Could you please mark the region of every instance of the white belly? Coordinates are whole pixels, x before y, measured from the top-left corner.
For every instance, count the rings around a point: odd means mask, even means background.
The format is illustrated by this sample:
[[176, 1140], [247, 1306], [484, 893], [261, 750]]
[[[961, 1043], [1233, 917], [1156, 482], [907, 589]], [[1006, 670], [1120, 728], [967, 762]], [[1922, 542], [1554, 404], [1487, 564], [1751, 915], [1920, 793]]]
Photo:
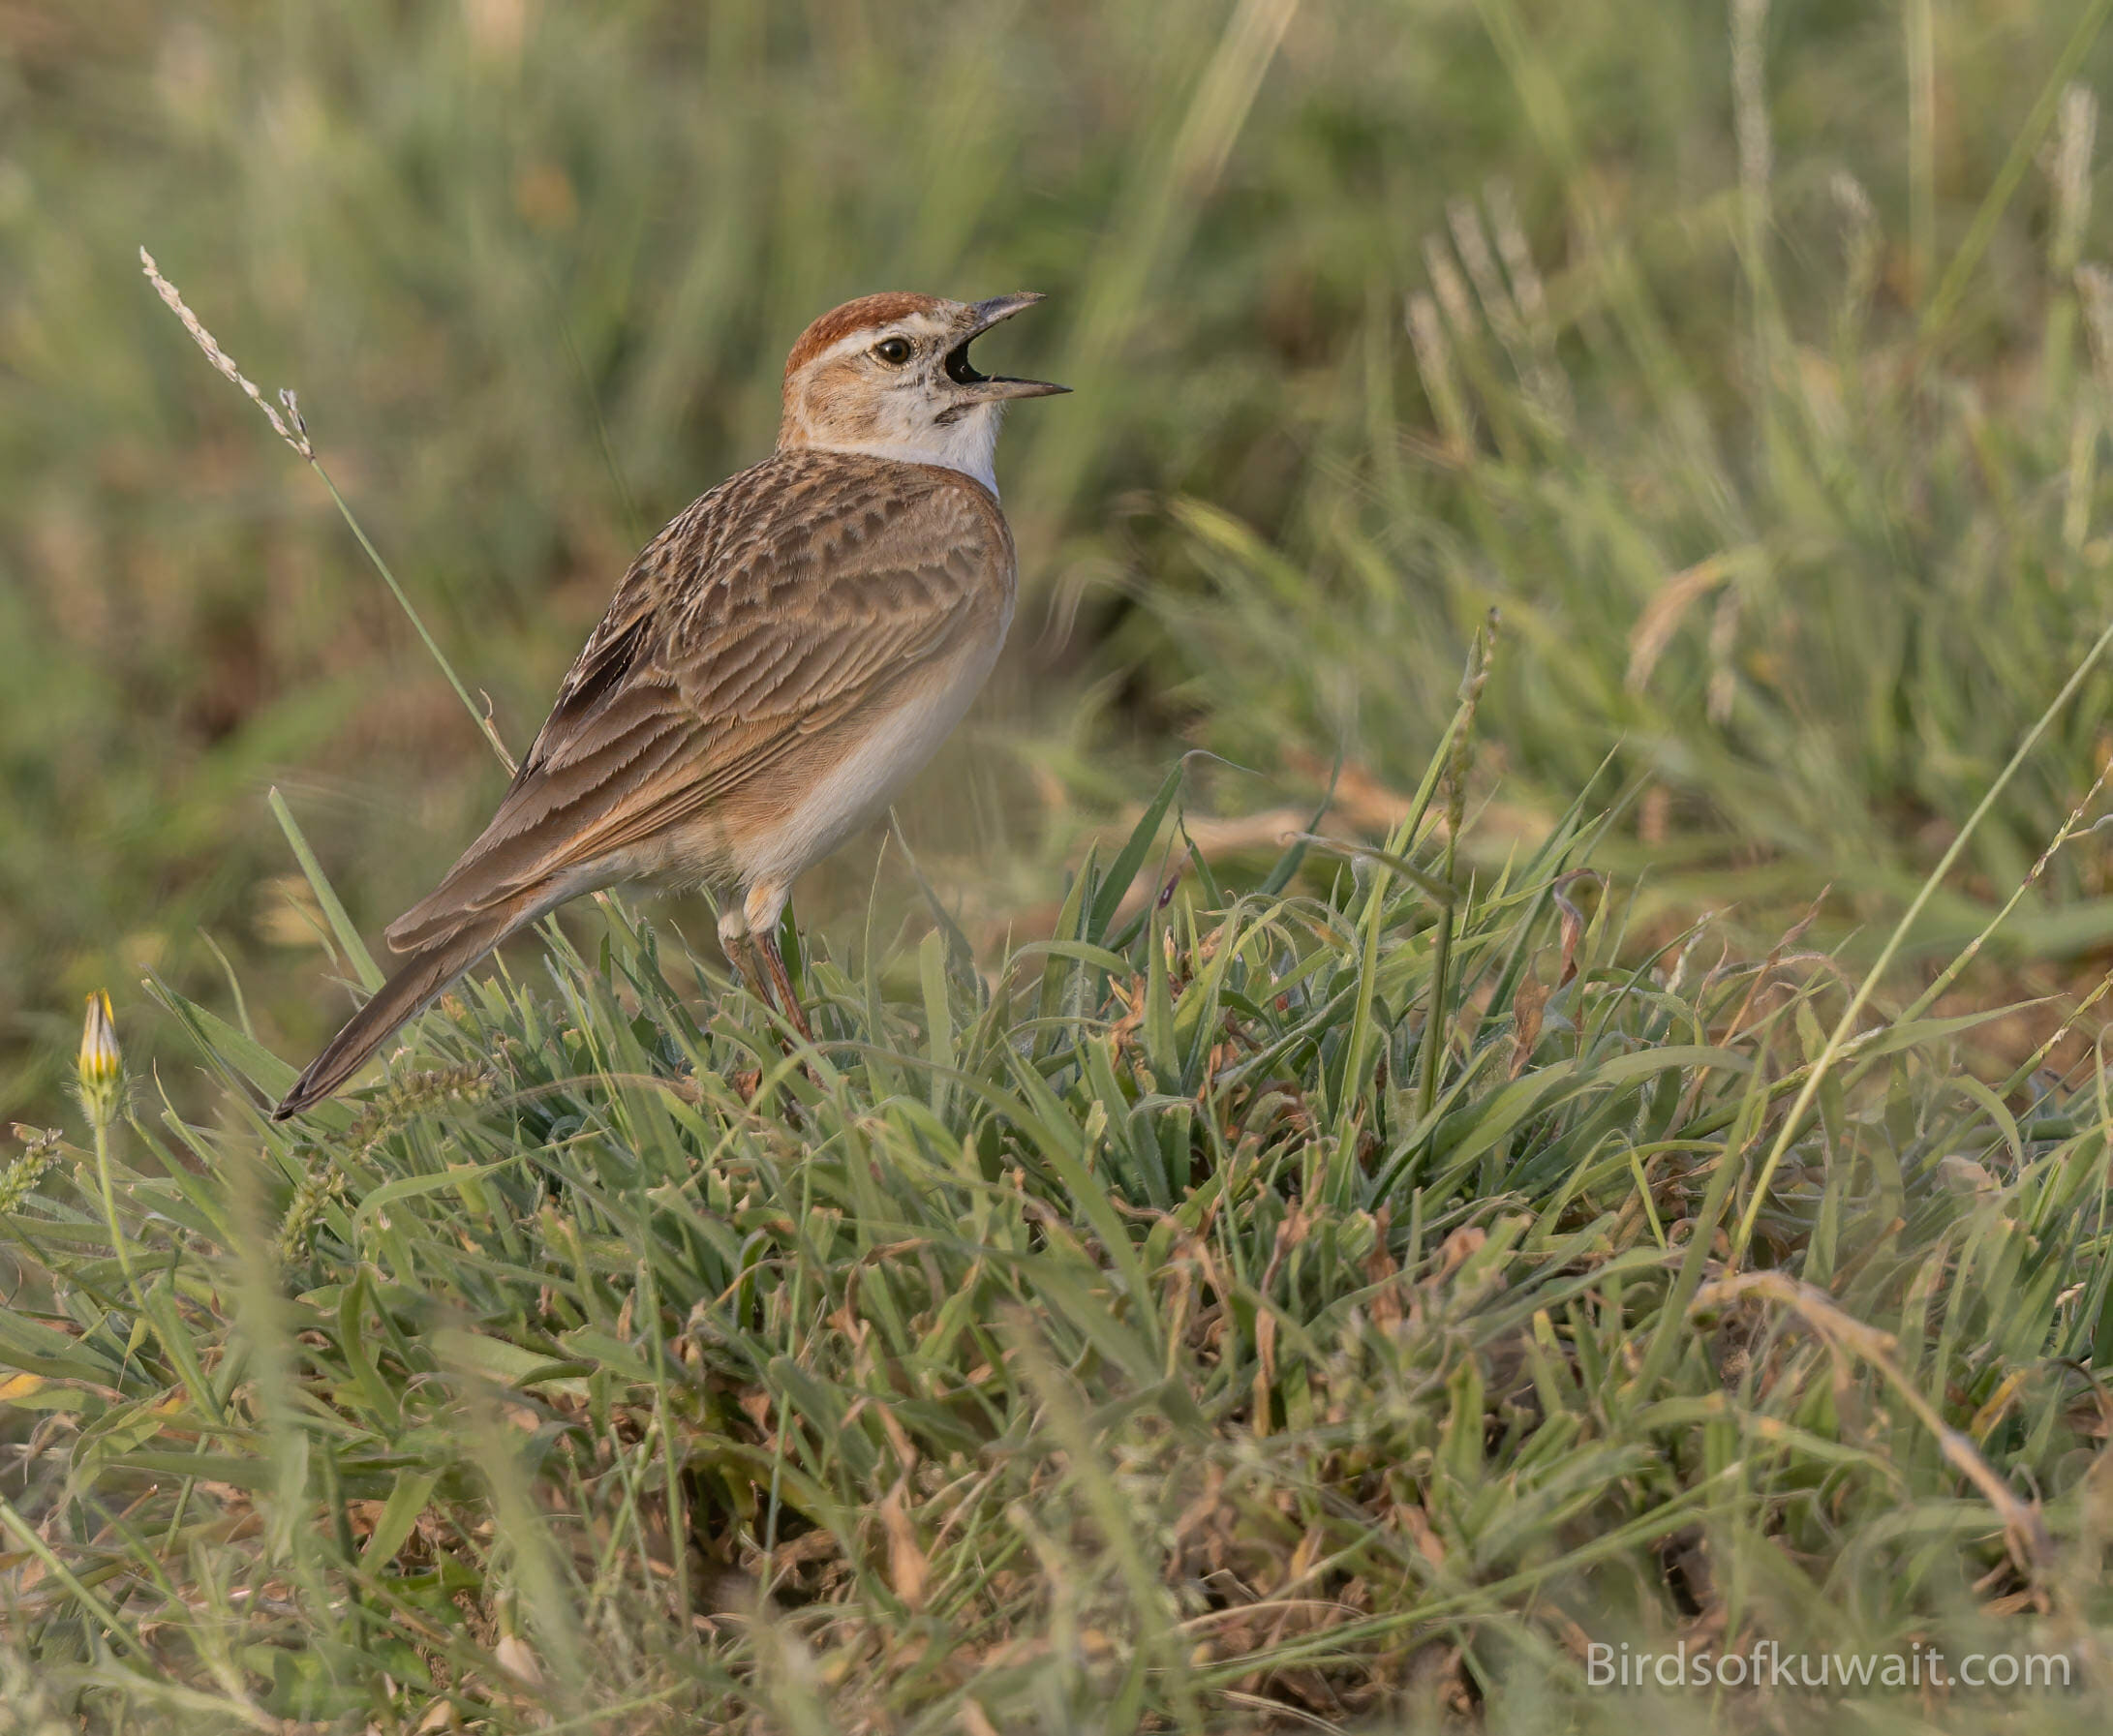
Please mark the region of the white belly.
[[743, 886], [785, 885], [884, 809], [900, 788], [924, 766], [963, 716], [991, 671], [1002, 635], [967, 652], [892, 712], [877, 718], [863, 739], [812, 787], [779, 827], [747, 842], [739, 854], [738, 867]]

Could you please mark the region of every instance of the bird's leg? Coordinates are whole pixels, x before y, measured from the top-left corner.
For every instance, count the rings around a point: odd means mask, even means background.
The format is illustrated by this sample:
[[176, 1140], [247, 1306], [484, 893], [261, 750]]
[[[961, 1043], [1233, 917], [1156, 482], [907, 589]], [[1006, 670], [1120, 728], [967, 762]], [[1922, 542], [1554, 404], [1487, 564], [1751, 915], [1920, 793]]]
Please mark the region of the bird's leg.
[[728, 911], [720, 919], [719, 933], [724, 954], [750, 993], [767, 1007], [771, 1004], [771, 996], [765, 972], [758, 957], [752, 933], [738, 911]]
[[781, 918], [784, 915], [790, 883], [764, 877], [749, 885], [740, 914], [748, 931], [759, 947], [777, 995], [779, 1008], [804, 1040], [811, 1044], [814, 1041], [811, 1026], [790, 981], [777, 936]]
[[744, 934], [736, 942], [735, 960], [745, 988], [768, 1009], [774, 1004], [770, 985], [753, 935]]
[[781, 1010], [806, 1042], [814, 1043], [813, 1034], [804, 1011], [791, 984], [778, 940], [775, 926], [762, 932], [756, 940], [778, 996]]

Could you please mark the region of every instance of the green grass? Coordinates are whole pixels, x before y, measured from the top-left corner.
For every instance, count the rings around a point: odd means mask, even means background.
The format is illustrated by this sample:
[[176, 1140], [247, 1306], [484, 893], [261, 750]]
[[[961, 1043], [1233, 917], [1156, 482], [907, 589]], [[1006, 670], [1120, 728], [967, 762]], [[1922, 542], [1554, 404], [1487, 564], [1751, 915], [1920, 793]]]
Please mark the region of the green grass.
[[[1574, 813], [1543, 848], [1449, 895], [1439, 808], [1311, 893], [1293, 891], [1296, 857], [1257, 883], [1161, 882], [1180, 821], [1150, 814], [1104, 873], [1087, 863], [1053, 933], [978, 971], [946, 932], [803, 961], [820, 1046], [788, 1053], [760, 1006], [675, 939], [611, 905], [596, 947], [556, 946], [543, 981], [481, 980], [418, 1026], [385, 1084], [288, 1130], [263, 1119], [293, 1069], [202, 1006], [160, 994], [225, 1091], [205, 1122], [138, 1088], [113, 1135], [114, 1241], [91, 1156], [61, 1142], [0, 1179], [17, 1271], [49, 1304], [0, 1316], [0, 1365], [31, 1447], [6, 1491], [7, 1634], [46, 1704], [115, 1725], [413, 1727], [432, 1715], [500, 1731], [581, 1719], [597, 1727], [952, 1728], [1343, 1727], [1483, 1706], [1507, 1728], [1635, 1716], [1587, 1689], [1583, 1643], [2061, 1653], [2102, 1693], [2103, 1415], [2085, 1371], [2111, 1309], [2106, 1105], [2098, 1088], [2042, 1085], [2021, 1117], [1951, 1065], [1963, 1020], [1868, 1021], [1797, 1123], [1784, 1124], [1847, 992], [1833, 962], [1789, 940], [1765, 960], [1726, 964], [1704, 933], [1638, 958], [1624, 901], [1580, 873], [1602, 834]], [[2039, 1695], [2033, 1728], [2056, 1728], [2088, 1700]], [[1758, 1198], [1761, 1155], [1782, 1131], [1789, 1158]]]
[[[199, 1728], [1354, 1729], [1475, 1718], [1494, 1728], [2093, 1728], [2106, 1690], [2108, 1131], [2094, 985], [2113, 918], [2094, 820], [2103, 764], [2113, 316], [2091, 167], [2103, 5], [1858, 8], [1209, 3], [1045, 9], [228, 6], [180, 16], [141, 0], [100, 32], [33, 3], [0, 24], [0, 1002], [25, 1127], [0, 1174], [0, 1730]], [[802, 887], [812, 1052], [727, 982], [702, 904], [581, 906], [418, 1022], [383, 1080], [290, 1131], [261, 1118], [364, 974], [361, 942], [440, 870], [494, 792], [492, 761], [325, 495], [199, 360], [135, 272], [142, 239], [256, 380], [297, 385], [322, 458], [462, 678], [517, 745], [641, 535], [770, 439], [777, 356], [812, 311], [876, 284], [1055, 290], [1020, 364], [1081, 388], [1009, 433], [999, 467], [1026, 563], [1018, 644], [982, 720], [904, 808], [905, 848], [859, 849]], [[2062, 1655], [2078, 1693], [1793, 1698], [1595, 1692], [1586, 1645]], [[118, 1008], [133, 1078], [122, 1115], [50, 1133], [78, 994], [145, 970]], [[1984, 1022], [2038, 972], [2087, 993]]]
[[[1175, 504], [1201, 584], [1154, 588], [1141, 599], [1187, 678], [1170, 686], [1194, 737], [1246, 763], [1281, 763], [1289, 746], [1322, 766], [1339, 754], [1385, 784], [1411, 777], [1449, 702], [1448, 667], [1487, 607], [1501, 606], [1519, 648], [1499, 673], [1488, 708], [1507, 752], [1503, 797], [1544, 825], [1608, 756], [1650, 789], [1608, 865], [1650, 875], [1654, 909], [1747, 906], [1749, 944], [1831, 884], [1822, 934], [1890, 919], [1958, 830], [2106, 617], [2107, 495], [2099, 462], [2113, 383], [2113, 287], [2088, 252], [2094, 109], [2085, 90], [2063, 91], [2077, 52], [2043, 72], [2012, 154], [2023, 175], [1996, 177], [1949, 257], [1926, 261], [1852, 166], [1767, 153], [1768, 111], [1733, 105], [1755, 149], [1713, 199], [1627, 228], [1586, 173], [1571, 184], [1571, 221], [1587, 244], [1546, 259], [1503, 189], [1466, 189], [1425, 239], [1428, 277], [1409, 297], [1423, 417], [1376, 424], [1358, 462], [1316, 472], [1291, 533], [1274, 534], [1206, 500]], [[1971, 846], [1916, 945], [1957, 945], [2019, 878], [2106, 762], [2113, 671], [2098, 668]], [[2101, 852], [2062, 857], [2002, 941], [2012, 961], [2101, 952], [2113, 930]], [[1512, 43], [1534, 128], [1553, 151], [1575, 153], [1580, 118], [1545, 44]], [[1700, 351], [1682, 279], [1651, 266], [1670, 228], [1693, 261], [1720, 269], [1714, 355]], [[1375, 304], [1365, 333], [1374, 412], [1391, 410], [1393, 300]], [[2079, 54], [2103, 20], [2093, 11], [2070, 41]], [[1755, 50], [1763, 88], [1776, 70]]]

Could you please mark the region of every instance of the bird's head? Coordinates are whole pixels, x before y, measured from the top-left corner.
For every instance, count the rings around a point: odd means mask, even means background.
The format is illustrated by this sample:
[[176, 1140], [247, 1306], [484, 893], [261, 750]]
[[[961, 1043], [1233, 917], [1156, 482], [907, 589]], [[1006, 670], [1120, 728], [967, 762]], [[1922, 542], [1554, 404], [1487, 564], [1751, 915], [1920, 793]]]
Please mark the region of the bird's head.
[[794, 345], [785, 364], [780, 448], [855, 452], [961, 470], [995, 492], [992, 458], [1002, 410], [1010, 400], [1066, 392], [1070, 388], [1047, 382], [979, 374], [968, 360], [968, 346], [978, 335], [1044, 298], [1027, 291], [966, 304], [922, 294], [885, 292], [848, 302], [812, 322]]

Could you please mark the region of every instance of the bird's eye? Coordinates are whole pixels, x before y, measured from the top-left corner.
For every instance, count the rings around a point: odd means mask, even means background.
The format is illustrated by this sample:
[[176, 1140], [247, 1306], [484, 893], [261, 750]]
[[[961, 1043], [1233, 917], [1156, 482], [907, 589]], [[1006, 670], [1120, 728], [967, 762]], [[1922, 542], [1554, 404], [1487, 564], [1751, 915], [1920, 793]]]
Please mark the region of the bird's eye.
[[891, 366], [902, 366], [909, 360], [913, 352], [913, 348], [909, 341], [900, 336], [885, 339], [874, 347], [873, 353], [883, 362]]

